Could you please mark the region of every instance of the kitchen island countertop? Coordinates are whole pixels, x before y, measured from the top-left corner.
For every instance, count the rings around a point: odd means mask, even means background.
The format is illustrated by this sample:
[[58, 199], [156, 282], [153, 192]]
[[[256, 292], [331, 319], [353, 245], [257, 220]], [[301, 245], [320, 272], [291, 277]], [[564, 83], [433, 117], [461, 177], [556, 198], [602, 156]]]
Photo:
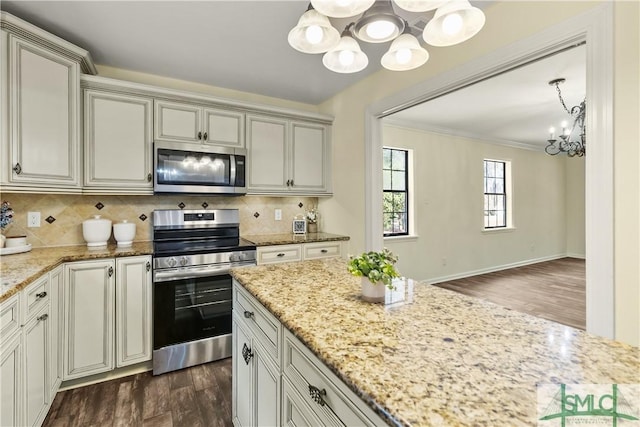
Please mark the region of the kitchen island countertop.
[[455, 425], [520, 426], [537, 425], [537, 384], [636, 384], [640, 382], [639, 349], [623, 343], [598, 337], [576, 329], [443, 289], [409, 280], [398, 280], [398, 295], [406, 301], [388, 305], [366, 303], [360, 299], [360, 279], [347, 273], [345, 259], [326, 259], [234, 269], [231, 274], [295, 335], [352, 390], [390, 425], [450, 426]]
[[129, 256], [148, 255], [153, 254], [153, 242], [135, 242], [131, 247], [119, 248], [114, 243], [102, 248], [90, 249], [85, 245], [35, 248], [28, 252], [9, 255], [3, 255], [0, 259], [0, 302], [4, 301], [44, 274], [65, 262], [82, 261], [87, 260]]
[[258, 246], [286, 245], [289, 244], [308, 243], [334, 241], [347, 241], [351, 238], [347, 236], [333, 234], [329, 233], [319, 232], [318, 233], [296, 234], [290, 233], [270, 234], [248, 235], [243, 235], [242, 237], [247, 240]]

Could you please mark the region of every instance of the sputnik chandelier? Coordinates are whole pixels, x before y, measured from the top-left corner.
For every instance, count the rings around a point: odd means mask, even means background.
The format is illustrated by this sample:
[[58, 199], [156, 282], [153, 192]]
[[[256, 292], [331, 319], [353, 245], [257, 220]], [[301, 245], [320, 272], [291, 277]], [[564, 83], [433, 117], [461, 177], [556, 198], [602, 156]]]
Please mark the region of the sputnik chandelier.
[[560, 141], [555, 138], [555, 127], [549, 128], [550, 138], [547, 140], [548, 144], [545, 148], [545, 152], [550, 155], [556, 155], [560, 153], [565, 153], [570, 157], [576, 156], [581, 157], [585, 155], [586, 149], [586, 136], [585, 125], [586, 103], [586, 97], [579, 105], [573, 106], [570, 110], [566, 105], [563, 99], [559, 85], [567, 80], [560, 78], [549, 82], [549, 85], [555, 86], [560, 102], [565, 110], [573, 119], [573, 123], [570, 129], [568, 126], [568, 122], [564, 120], [561, 124], [562, 129], [559, 135]]
[[[469, 0], [392, 0], [377, 1], [373, 0], [311, 0], [308, 9], [301, 17], [297, 25], [289, 32], [288, 41], [293, 48], [304, 53], [315, 54], [324, 53], [323, 63], [329, 70], [340, 73], [353, 73], [363, 70], [368, 64], [368, 57], [360, 48], [358, 40], [370, 43], [383, 43], [393, 40], [388, 51], [382, 56], [381, 63], [387, 70], [400, 71], [415, 69], [428, 61], [429, 54], [412, 33], [408, 22], [394, 11], [394, 5], [409, 12], [425, 12], [436, 9], [434, 17], [427, 23], [422, 34], [424, 41], [430, 45], [441, 47], [454, 45], [466, 41], [478, 33], [485, 23], [484, 13], [479, 9], [470, 5]], [[331, 24], [328, 18], [354, 18], [340, 34]]]

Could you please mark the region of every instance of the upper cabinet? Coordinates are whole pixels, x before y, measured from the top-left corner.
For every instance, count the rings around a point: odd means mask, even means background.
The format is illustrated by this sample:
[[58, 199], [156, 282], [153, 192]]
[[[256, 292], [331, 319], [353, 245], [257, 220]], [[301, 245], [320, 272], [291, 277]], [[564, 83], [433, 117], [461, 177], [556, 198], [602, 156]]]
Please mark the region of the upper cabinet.
[[85, 167], [83, 192], [90, 193], [141, 194], [151, 194], [153, 190], [152, 138], [153, 108], [153, 98], [91, 89], [84, 89], [84, 149]]
[[6, 13], [1, 14], [2, 73], [2, 154], [1, 158], [3, 191], [12, 190], [25, 191], [43, 189], [50, 191], [79, 192], [81, 184], [80, 145], [80, 72], [95, 72], [87, 52]]
[[206, 107], [201, 105], [178, 102], [163, 101], [157, 100], [155, 104], [155, 140], [162, 141], [196, 143], [237, 147], [244, 147], [244, 113], [231, 110], [226, 110]]
[[264, 115], [248, 115], [247, 120], [247, 142], [249, 171], [248, 176], [248, 194], [287, 195], [331, 195], [331, 175], [330, 126], [326, 124], [278, 118]]

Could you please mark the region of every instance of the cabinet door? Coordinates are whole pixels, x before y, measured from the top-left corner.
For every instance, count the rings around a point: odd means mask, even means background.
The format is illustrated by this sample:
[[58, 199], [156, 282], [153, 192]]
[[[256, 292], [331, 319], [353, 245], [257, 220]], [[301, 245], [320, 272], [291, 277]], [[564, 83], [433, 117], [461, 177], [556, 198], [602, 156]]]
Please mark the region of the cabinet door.
[[191, 142], [200, 143], [202, 139], [202, 128], [201, 124], [202, 108], [188, 104], [164, 101], [155, 101], [155, 111], [154, 116], [155, 126], [154, 139], [160, 141], [187, 142]]
[[326, 189], [326, 183], [328, 179], [326, 168], [327, 139], [326, 135], [327, 131], [326, 127], [322, 125], [309, 124], [295, 122], [291, 124], [291, 172], [290, 174], [292, 182], [291, 188], [293, 191], [312, 192], [324, 192]]
[[49, 322], [50, 336], [49, 371], [50, 401], [53, 401], [62, 379], [62, 344], [63, 340], [62, 325], [62, 320], [63, 308], [62, 304], [63, 286], [63, 267], [59, 266], [50, 273], [50, 305]]
[[233, 316], [232, 334], [233, 340], [232, 363], [232, 411], [233, 423], [235, 427], [248, 427], [254, 425], [252, 422], [252, 411], [254, 394], [252, 387], [252, 366], [251, 359], [248, 364], [244, 359], [243, 354], [243, 349], [251, 350], [252, 343], [250, 331], [241, 326], [242, 321], [237, 319], [235, 312]]
[[84, 187], [111, 189], [120, 193], [125, 193], [131, 190], [146, 190], [152, 193], [152, 98], [107, 93], [91, 90], [85, 90], [84, 97], [85, 118], [84, 122], [85, 170]]
[[22, 397], [24, 381], [22, 375], [22, 368], [23, 364], [22, 353], [22, 333], [18, 332], [9, 337], [3, 337], [0, 349], [0, 426], [16, 426], [23, 425], [22, 414]]
[[23, 327], [24, 341], [25, 367], [25, 385], [26, 393], [25, 408], [26, 420], [25, 424], [29, 426], [40, 425], [46, 415], [50, 400], [49, 377], [49, 350], [50, 336], [49, 305], [47, 304]]
[[287, 190], [287, 182], [288, 178], [286, 166], [288, 162], [287, 147], [287, 121], [257, 116], [247, 116], [247, 143], [249, 171], [248, 176], [248, 189], [256, 193], [265, 192], [282, 192]]
[[280, 403], [280, 377], [279, 372], [269, 361], [265, 352], [255, 339], [252, 344], [254, 353], [253, 362], [255, 371], [253, 384], [255, 408], [254, 407], [255, 420], [253, 425], [260, 426], [276, 426], [280, 425], [279, 409]]
[[73, 379], [107, 371], [113, 369], [114, 339], [114, 261], [110, 259], [97, 261], [69, 263], [65, 265], [64, 279], [64, 302], [65, 308], [63, 380]]
[[244, 113], [206, 108], [204, 111], [204, 128], [203, 141], [207, 144], [220, 145], [236, 147], [245, 147], [244, 132]]
[[121, 367], [145, 361], [151, 360], [152, 352], [152, 293], [151, 260], [149, 256], [117, 258], [116, 262], [116, 367]]
[[10, 157], [11, 161], [10, 182], [50, 187], [79, 187], [79, 64], [15, 36], [9, 34], [9, 71]]

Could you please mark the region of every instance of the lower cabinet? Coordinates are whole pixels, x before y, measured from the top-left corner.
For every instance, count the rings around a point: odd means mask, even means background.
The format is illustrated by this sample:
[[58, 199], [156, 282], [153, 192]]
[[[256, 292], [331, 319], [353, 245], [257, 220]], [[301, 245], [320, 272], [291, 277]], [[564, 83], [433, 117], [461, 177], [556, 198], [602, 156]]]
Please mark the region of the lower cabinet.
[[344, 256], [343, 241], [325, 241], [323, 242], [304, 243], [287, 245], [259, 246], [257, 249], [257, 264], [259, 265], [315, 259], [338, 257]]
[[47, 303], [34, 317], [23, 326], [24, 342], [25, 364], [26, 412], [25, 424], [29, 426], [40, 425], [45, 417], [51, 400], [49, 385], [50, 331], [50, 307]]
[[5, 426], [15, 426], [24, 425], [22, 414], [22, 404], [23, 406], [22, 392], [24, 388], [24, 381], [22, 380], [23, 366], [23, 354], [22, 335], [21, 331], [16, 331], [11, 335], [6, 337], [2, 336], [0, 348], [0, 425]]

